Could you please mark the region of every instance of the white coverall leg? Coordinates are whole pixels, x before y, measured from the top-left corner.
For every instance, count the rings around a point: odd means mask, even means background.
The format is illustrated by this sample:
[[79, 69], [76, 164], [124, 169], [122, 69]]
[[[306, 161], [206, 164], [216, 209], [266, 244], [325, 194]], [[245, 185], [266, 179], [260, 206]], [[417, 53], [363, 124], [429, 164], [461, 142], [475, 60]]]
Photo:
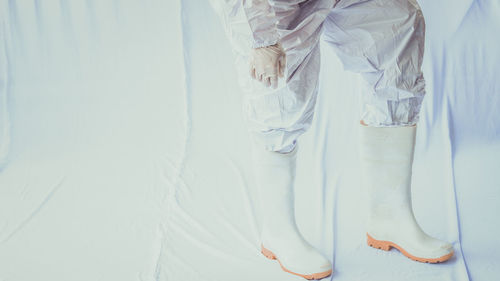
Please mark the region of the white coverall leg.
[[[334, 0], [279, 0], [269, 1], [274, 11], [277, 22], [277, 32], [287, 57], [287, 64], [285, 73], [286, 85], [283, 80], [276, 90], [267, 88], [250, 77], [248, 69], [249, 51], [254, 46], [264, 45], [265, 40], [261, 39], [255, 43], [255, 37], [263, 37], [261, 31], [254, 32], [248, 22], [242, 0], [225, 1], [219, 0], [211, 0], [221, 18], [236, 57], [235, 65], [237, 69], [239, 82], [244, 92], [243, 103], [243, 111], [251, 137], [267, 150], [285, 153], [292, 151], [298, 137], [304, 133], [310, 126], [312, 121], [317, 93], [320, 62], [319, 43], [323, 22], [333, 6]], [[273, 38], [271, 34], [266, 38]]]
[[324, 38], [334, 50], [344, 65], [344, 69], [362, 74], [368, 88], [361, 97], [362, 103], [361, 118], [367, 125], [380, 127], [385, 126], [406, 126], [416, 124], [418, 120], [418, 115], [425, 92], [425, 83], [421, 69], [424, 49], [425, 25], [421, 10], [415, 0], [340, 0], [327, 18], [324, 25]]
[[324, 22], [325, 40], [333, 47], [346, 69], [360, 73], [368, 86], [362, 97], [362, 112], [361, 119], [365, 125], [360, 125], [360, 160], [364, 186], [368, 188], [369, 200], [369, 214], [366, 227], [368, 244], [373, 247], [385, 250], [395, 247], [406, 256], [416, 261], [434, 263], [446, 261], [453, 255], [453, 245], [427, 235], [419, 226], [412, 211], [411, 192], [411, 174], [417, 124], [421, 105], [425, 92], [425, 84], [421, 69], [424, 49], [425, 22], [420, 8], [415, 0], [340, 0]]

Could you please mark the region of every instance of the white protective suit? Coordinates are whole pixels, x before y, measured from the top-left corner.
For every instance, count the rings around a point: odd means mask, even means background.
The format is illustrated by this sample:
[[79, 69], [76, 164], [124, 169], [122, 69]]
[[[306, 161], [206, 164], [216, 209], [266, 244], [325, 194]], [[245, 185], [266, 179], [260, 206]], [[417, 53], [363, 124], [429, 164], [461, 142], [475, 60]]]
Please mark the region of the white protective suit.
[[[292, 150], [298, 137], [310, 127], [313, 116], [318, 89], [318, 82], [320, 63], [319, 39], [323, 30], [325, 39], [334, 49], [341, 60], [345, 69], [360, 73], [368, 86], [362, 97], [362, 113], [360, 118], [372, 127], [416, 125], [423, 97], [425, 84], [421, 70], [424, 47], [424, 37], [425, 27], [423, 15], [415, 0], [271, 0], [267, 1], [255, 0], [210, 0], [221, 18], [236, 55], [236, 65], [241, 86], [245, 92], [243, 108], [249, 131], [254, 140], [270, 151], [287, 152]], [[273, 45], [280, 40], [286, 54], [285, 84], [282, 80], [277, 89], [267, 88], [250, 77], [248, 69], [248, 58], [251, 48]]]

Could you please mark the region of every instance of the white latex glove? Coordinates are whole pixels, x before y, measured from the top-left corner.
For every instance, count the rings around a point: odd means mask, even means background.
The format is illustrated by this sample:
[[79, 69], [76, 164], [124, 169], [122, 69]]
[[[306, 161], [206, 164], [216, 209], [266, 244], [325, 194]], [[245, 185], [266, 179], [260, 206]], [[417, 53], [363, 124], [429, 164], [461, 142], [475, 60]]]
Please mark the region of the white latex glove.
[[258, 48], [252, 49], [250, 56], [250, 74], [252, 78], [261, 82], [266, 86], [276, 89], [278, 84], [278, 77], [284, 77], [284, 73], [286, 65], [286, 55], [280, 43], [269, 46]]

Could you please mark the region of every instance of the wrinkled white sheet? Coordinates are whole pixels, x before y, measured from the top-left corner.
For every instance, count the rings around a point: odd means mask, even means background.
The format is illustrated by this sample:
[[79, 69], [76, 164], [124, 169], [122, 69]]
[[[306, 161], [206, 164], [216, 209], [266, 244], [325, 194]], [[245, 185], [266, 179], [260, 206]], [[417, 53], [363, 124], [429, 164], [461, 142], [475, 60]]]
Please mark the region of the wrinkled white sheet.
[[[250, 166], [249, 142], [241, 113], [241, 95], [233, 70], [230, 49], [218, 20], [205, 1], [186, 0], [182, 1], [97, 1], [14, 1], [0, 0], [0, 164], [0, 281], [106, 280], [210, 281], [227, 280], [303, 280], [280, 270], [278, 264], [264, 258], [259, 251], [260, 210]], [[395, 251], [382, 252], [366, 246], [363, 228], [365, 195], [360, 192], [356, 146], [359, 96], [358, 76], [341, 70], [341, 64], [326, 44], [322, 44], [322, 80], [313, 127], [301, 138], [302, 148], [298, 155], [296, 202], [298, 223], [306, 238], [335, 262], [331, 280], [496, 280], [500, 274], [500, 225], [497, 217], [500, 210], [499, 170], [500, 94], [498, 39], [500, 5], [493, 1], [442, 1], [420, 0], [427, 25], [425, 67], [428, 93], [423, 105], [417, 140], [414, 168], [414, 207], [418, 221], [428, 233], [453, 242], [457, 255], [447, 263], [432, 265], [413, 262]]]

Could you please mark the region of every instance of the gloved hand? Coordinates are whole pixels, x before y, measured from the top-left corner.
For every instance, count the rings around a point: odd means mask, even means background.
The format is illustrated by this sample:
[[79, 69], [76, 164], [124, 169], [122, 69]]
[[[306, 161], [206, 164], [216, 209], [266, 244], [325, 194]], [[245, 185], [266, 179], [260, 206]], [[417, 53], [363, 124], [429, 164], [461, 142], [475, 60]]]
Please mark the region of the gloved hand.
[[252, 49], [250, 56], [250, 74], [252, 78], [261, 82], [266, 86], [276, 89], [278, 84], [278, 77], [284, 77], [284, 73], [286, 65], [286, 55], [280, 43], [269, 46], [258, 48]]

